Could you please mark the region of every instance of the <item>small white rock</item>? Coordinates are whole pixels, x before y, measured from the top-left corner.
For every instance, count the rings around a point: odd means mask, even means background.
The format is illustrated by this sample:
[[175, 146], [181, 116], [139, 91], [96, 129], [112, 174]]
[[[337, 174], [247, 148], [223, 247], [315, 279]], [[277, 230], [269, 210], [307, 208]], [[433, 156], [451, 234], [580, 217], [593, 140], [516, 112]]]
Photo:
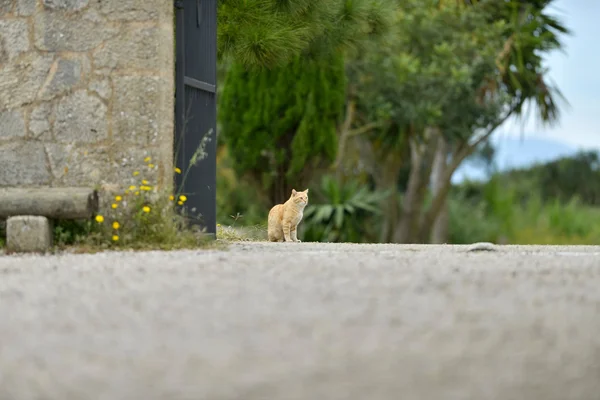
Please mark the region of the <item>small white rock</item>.
[[496, 246], [492, 243], [488, 242], [479, 242], [471, 244], [467, 250], [468, 252], [483, 251], [497, 251], [497, 250]]

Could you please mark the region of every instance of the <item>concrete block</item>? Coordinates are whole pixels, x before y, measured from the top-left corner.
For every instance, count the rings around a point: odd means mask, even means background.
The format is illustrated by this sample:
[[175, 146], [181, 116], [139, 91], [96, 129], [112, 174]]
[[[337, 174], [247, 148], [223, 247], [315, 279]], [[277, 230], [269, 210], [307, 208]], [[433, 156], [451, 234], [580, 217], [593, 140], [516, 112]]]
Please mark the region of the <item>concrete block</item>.
[[52, 245], [52, 225], [48, 218], [40, 216], [15, 216], [7, 219], [7, 225], [6, 229], [7, 241], [6, 246], [8, 252], [44, 252], [50, 249]]

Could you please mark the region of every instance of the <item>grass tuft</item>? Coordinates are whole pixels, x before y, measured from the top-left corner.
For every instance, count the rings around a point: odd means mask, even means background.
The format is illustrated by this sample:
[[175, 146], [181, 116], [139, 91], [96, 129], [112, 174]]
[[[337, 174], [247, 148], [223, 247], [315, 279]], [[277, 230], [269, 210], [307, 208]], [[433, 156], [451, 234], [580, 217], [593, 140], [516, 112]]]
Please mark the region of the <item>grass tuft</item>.
[[[112, 190], [108, 198], [102, 199], [106, 204], [103, 213], [94, 216], [91, 220], [81, 221], [56, 221], [54, 228], [54, 239], [57, 250], [68, 249], [78, 252], [92, 252], [112, 249], [129, 250], [167, 250], [184, 249], [213, 246], [215, 242], [195, 225], [189, 223], [195, 216], [187, 215], [185, 205], [187, 198], [186, 193], [172, 193], [159, 187], [149, 180], [155, 167], [150, 156], [146, 157], [140, 170], [132, 173], [135, 184], [130, 185], [127, 189], [118, 191]], [[174, 172], [181, 174], [182, 170], [175, 167]]]
[[267, 231], [266, 226], [262, 225], [246, 226], [242, 227], [228, 226], [223, 226], [220, 224], [217, 225], [217, 239], [223, 241], [228, 242], [251, 241], [267, 241]]

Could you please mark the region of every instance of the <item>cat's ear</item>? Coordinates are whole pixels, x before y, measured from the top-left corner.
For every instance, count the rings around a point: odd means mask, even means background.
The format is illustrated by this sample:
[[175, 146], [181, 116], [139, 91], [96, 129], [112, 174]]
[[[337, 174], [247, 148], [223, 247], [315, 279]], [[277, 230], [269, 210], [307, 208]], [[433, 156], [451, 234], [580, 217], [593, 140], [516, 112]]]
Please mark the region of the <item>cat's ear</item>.
[[307, 194], [308, 194], [309, 190], [308, 188], [303, 192]]
[[292, 189], [292, 194], [294, 197], [297, 193], [298, 192], [294, 189]]

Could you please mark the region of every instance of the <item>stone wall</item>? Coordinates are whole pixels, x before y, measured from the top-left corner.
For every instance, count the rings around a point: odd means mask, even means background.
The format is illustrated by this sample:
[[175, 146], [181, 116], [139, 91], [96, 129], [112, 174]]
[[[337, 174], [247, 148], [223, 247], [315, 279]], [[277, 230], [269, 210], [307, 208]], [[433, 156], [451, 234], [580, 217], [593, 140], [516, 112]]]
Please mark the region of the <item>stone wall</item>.
[[162, 0], [0, 0], [0, 187], [23, 186], [59, 186], [118, 187], [133, 184], [132, 172], [142, 168], [144, 157], [152, 156], [154, 167], [150, 172], [145, 168], [145, 177], [163, 185], [171, 185], [173, 164], [172, 150], [174, 114], [174, 66], [173, 11], [172, 1]]

